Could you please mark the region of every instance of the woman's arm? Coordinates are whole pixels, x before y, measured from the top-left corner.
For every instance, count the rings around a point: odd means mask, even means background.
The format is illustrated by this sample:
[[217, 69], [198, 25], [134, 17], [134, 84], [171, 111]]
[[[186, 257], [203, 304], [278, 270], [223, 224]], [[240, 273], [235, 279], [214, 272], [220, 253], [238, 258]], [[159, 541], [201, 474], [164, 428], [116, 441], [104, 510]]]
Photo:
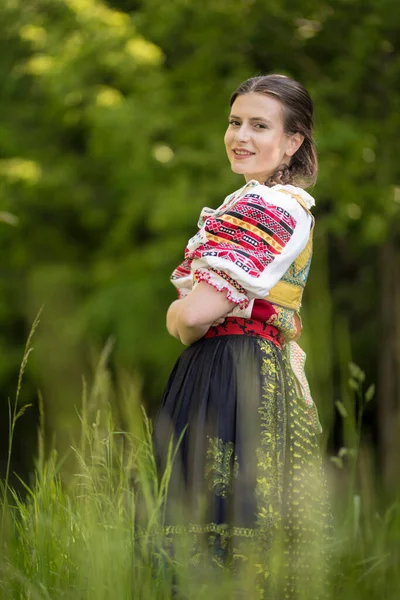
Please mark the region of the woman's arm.
[[178, 338], [186, 345], [190, 345], [205, 335], [210, 326], [220, 318], [226, 316], [233, 308], [235, 304], [227, 299], [225, 291], [220, 292], [211, 286], [204, 282], [200, 282], [191, 293], [181, 300], [177, 300], [170, 305], [167, 314], [167, 329], [171, 335]]

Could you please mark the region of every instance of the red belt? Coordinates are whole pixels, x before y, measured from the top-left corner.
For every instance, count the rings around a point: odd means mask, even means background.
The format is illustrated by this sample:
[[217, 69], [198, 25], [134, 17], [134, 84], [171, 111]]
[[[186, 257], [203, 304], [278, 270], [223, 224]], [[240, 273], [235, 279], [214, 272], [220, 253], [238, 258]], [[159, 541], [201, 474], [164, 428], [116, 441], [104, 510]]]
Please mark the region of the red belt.
[[227, 317], [222, 325], [215, 326], [210, 328], [205, 335], [205, 338], [210, 338], [228, 335], [244, 335], [260, 337], [272, 341], [280, 350], [282, 347], [284, 339], [278, 328], [261, 321], [236, 317]]

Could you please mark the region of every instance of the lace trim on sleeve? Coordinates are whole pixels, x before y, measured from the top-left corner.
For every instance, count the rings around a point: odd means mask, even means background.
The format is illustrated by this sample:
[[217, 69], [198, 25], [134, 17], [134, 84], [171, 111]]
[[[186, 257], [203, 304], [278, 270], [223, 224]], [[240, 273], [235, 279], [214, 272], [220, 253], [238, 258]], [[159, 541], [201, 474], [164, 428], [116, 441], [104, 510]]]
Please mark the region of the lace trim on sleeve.
[[246, 290], [236, 281], [229, 276], [224, 271], [212, 268], [198, 268], [194, 274], [194, 279], [198, 282], [203, 281], [210, 285], [221, 292], [226, 290], [227, 294], [227, 299], [236, 304], [242, 309], [244, 309], [248, 307], [250, 301], [246, 293]]
[[178, 299], [182, 299], [184, 298], [190, 293], [191, 289], [185, 288], [175, 288], [177, 289], [177, 293]]

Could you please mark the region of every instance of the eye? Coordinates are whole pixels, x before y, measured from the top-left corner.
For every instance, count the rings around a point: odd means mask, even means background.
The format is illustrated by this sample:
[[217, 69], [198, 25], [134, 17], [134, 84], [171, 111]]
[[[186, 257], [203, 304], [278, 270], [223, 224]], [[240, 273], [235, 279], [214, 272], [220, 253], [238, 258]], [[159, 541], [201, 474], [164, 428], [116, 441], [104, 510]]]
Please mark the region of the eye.
[[234, 119], [229, 119], [229, 125], [234, 126], [240, 126], [240, 122]]
[[256, 123], [254, 127], [260, 129], [268, 129], [267, 125], [266, 125], [262, 123]]

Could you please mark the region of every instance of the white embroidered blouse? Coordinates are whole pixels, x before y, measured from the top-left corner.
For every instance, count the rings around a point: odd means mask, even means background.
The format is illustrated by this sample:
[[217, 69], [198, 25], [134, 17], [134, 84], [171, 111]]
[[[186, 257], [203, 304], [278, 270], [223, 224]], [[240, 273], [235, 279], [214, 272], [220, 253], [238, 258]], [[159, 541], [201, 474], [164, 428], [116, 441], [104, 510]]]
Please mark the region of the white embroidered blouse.
[[270, 188], [252, 180], [225, 199], [221, 206], [216, 209], [203, 208], [198, 224], [200, 230], [188, 242], [185, 252], [185, 260], [172, 272], [171, 281], [177, 289], [180, 297], [184, 297], [198, 281], [204, 281], [221, 291], [227, 291], [227, 298], [236, 304], [229, 316], [250, 317], [253, 303], [256, 298], [265, 298], [305, 247], [309, 238], [312, 221], [311, 216], [294, 197], [299, 195], [309, 209], [316, 203], [311, 195], [302, 189], [291, 185], [277, 185]]

